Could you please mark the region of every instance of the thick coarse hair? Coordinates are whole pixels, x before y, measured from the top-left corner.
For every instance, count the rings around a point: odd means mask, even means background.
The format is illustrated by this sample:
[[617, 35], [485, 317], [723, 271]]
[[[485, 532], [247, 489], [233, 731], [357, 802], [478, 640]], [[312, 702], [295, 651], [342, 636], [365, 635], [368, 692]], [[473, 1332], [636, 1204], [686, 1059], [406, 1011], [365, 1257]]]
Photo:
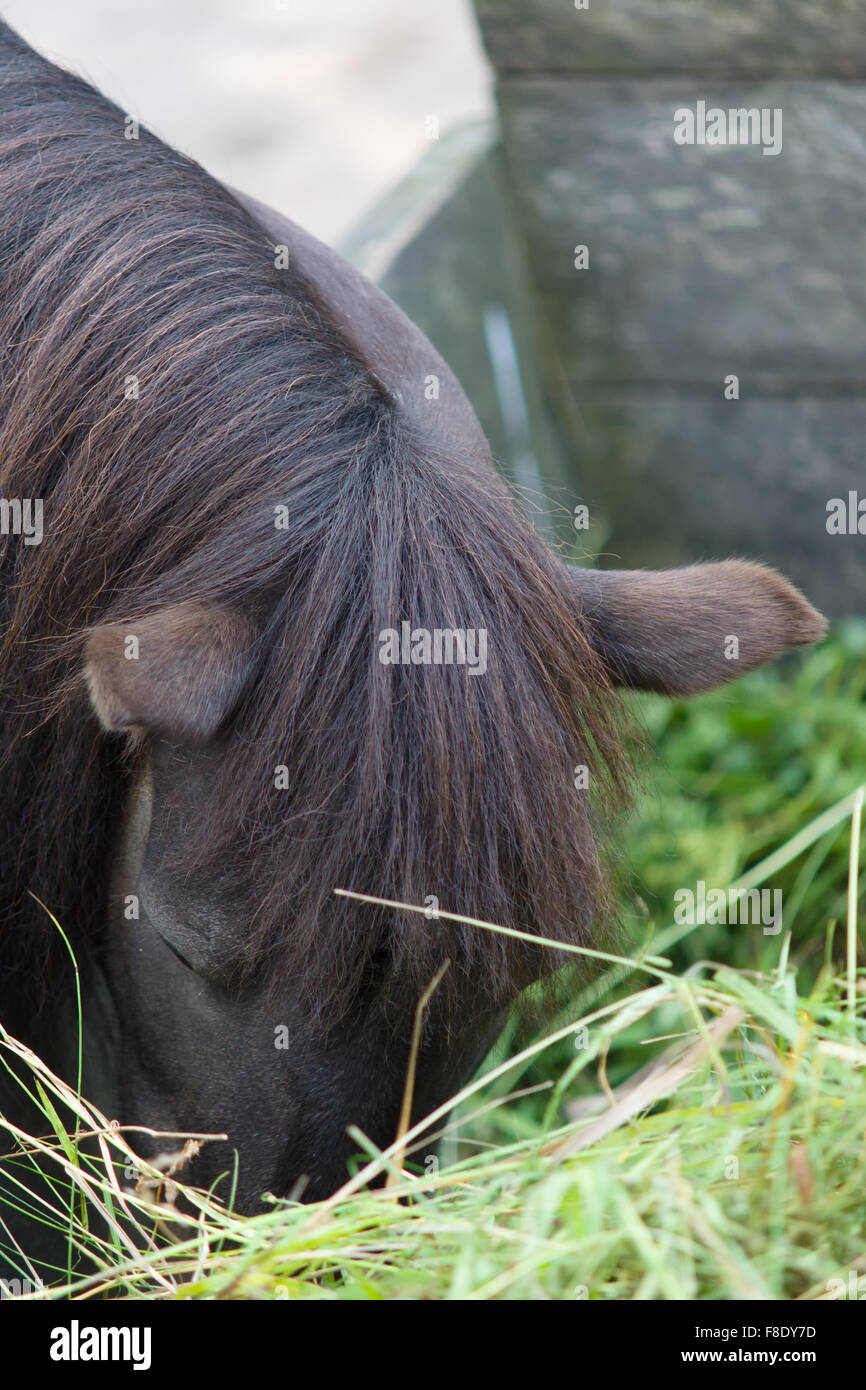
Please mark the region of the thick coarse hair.
[[[302, 980], [310, 1009], [325, 1022], [341, 1015], [372, 971], [394, 998], [415, 999], [446, 955], [452, 964], [441, 989], [464, 1001], [504, 1002], [563, 957], [468, 925], [349, 902], [333, 894], [336, 887], [421, 905], [434, 896], [442, 909], [583, 945], [607, 898], [594, 821], [624, 786], [616, 701], [582, 624], [566, 568], [543, 544], [498, 476], [475, 459], [433, 448], [343, 339], [312, 285], [292, 269], [277, 269], [269, 239], [224, 188], [144, 130], [127, 140], [123, 113], [79, 80], [43, 62], [0, 24], [0, 497], [44, 500], [43, 544], [0, 536], [0, 658], [3, 674], [0, 737], [0, 946], [7, 995], [31, 982], [53, 955], [57, 934], [32, 894], [59, 920], [82, 963], [99, 948], [123, 796], [143, 746], [100, 730], [82, 680], [83, 641], [96, 623], [142, 619], [177, 601], [231, 606], [250, 616], [261, 655], [225, 731], [218, 791], [180, 848], [193, 874], [236, 864], [254, 878], [257, 905], [237, 965], [273, 980]], [[486, 629], [489, 667], [383, 665], [377, 634], [406, 620], [416, 628]], [[274, 785], [280, 765], [290, 770], [287, 789]], [[288, 529], [274, 527], [275, 509], [285, 507]], [[592, 797], [574, 769], [586, 766]]]

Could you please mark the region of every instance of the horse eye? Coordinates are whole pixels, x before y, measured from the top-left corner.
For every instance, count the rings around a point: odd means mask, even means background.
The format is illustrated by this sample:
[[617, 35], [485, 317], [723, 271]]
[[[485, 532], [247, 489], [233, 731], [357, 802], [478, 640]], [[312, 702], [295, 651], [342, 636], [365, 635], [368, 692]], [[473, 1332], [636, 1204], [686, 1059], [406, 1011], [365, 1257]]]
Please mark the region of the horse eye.
[[177, 960], [187, 969], [196, 975], [198, 973], [195, 968], [168, 938], [159, 933], [160, 938]]

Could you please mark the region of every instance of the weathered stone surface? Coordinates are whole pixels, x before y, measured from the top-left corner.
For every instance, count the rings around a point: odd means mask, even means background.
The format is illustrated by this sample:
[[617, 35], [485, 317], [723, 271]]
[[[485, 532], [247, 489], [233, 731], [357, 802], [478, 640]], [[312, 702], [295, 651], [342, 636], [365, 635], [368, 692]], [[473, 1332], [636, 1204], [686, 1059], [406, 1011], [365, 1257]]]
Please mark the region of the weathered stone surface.
[[[866, 610], [866, 536], [827, 533], [828, 500], [866, 495], [866, 79], [866, 5], [856, 0], [592, 0], [580, 10], [570, 0], [474, 0], [497, 74], [507, 180], [504, 217], [513, 246], [525, 249], [523, 337], [537, 344], [538, 396], [555, 398], [560, 439], [571, 454], [570, 485], [557, 494], [566, 514], [574, 502], [587, 502], [596, 528], [585, 549], [594, 552], [602, 535], [605, 564], [660, 566], [740, 553], [778, 564], [832, 615]], [[782, 110], [782, 150], [764, 155], [761, 145], [677, 143], [675, 111], [706, 108]], [[575, 268], [575, 247], [589, 247], [589, 269]], [[725, 384], [736, 375], [740, 399], [725, 400]]]
[[589, 8], [577, 10], [571, 0], [474, 0], [487, 50], [497, 71], [654, 72], [779, 75], [809, 74], [849, 76], [866, 75], [866, 9], [861, 0], [703, 0], [589, 0]]
[[583, 501], [603, 512], [611, 525], [604, 548], [603, 565], [656, 567], [741, 554], [779, 566], [827, 613], [834, 616], [866, 610], [866, 535], [830, 535], [827, 529], [827, 503], [832, 497], [847, 500], [850, 489], [866, 500], [863, 442], [866, 435], [866, 400], [810, 396], [725, 402], [669, 391], [588, 387], [574, 381], [573, 445]]
[[[384, 287], [425, 330], [461, 378], [506, 473], [531, 494], [542, 530], [608, 565], [659, 567], [741, 553], [780, 566], [830, 615], [866, 611], [866, 535], [829, 535], [826, 526], [830, 498], [866, 497], [866, 253], [861, 210], [866, 204], [866, 85], [828, 82], [722, 86], [673, 80], [552, 82], [522, 78], [501, 83], [505, 154], [481, 151], [437, 192], [430, 164], [413, 174], [413, 186], [376, 211], [356, 250], [362, 266], [370, 252]], [[674, 110], [701, 98], [724, 106], [783, 106], [782, 154], [770, 158], [754, 148], [677, 146], [672, 139]], [[517, 373], [492, 358], [491, 313], [510, 338]], [[591, 531], [574, 532], [571, 511], [581, 501], [589, 506]], [[590, 246], [590, 271], [573, 270], [573, 248], [583, 241]], [[724, 399], [724, 377], [738, 375], [740, 400]]]
[[[723, 377], [735, 372], [755, 390], [762, 380], [866, 382], [866, 82], [776, 82], [757, 85], [697, 83], [687, 79], [634, 81], [513, 79], [499, 87], [505, 147], [511, 185], [530, 256], [530, 269], [568, 374], [576, 380], [701, 382], [720, 390]], [[778, 155], [764, 155], [758, 145], [680, 145], [674, 141], [674, 111], [701, 101], [721, 109], [782, 108], [782, 149]], [[590, 269], [574, 270], [574, 246], [589, 246]]]

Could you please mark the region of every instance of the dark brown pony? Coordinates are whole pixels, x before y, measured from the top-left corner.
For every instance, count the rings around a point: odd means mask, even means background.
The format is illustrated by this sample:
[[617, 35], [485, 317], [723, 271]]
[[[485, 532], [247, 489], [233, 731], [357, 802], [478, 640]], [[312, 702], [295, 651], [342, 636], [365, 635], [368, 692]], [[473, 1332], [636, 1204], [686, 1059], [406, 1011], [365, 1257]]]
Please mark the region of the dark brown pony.
[[[110, 1115], [159, 1128], [227, 1131], [232, 1144], [207, 1148], [193, 1177], [209, 1183], [240, 1157], [238, 1203], [253, 1210], [265, 1190], [321, 1198], [345, 1177], [352, 1122], [380, 1145], [394, 1139], [416, 1000], [446, 958], [451, 964], [428, 1011], [415, 1091], [417, 1115], [448, 1098], [479, 1060], [517, 992], [561, 963], [556, 953], [440, 919], [364, 905], [335, 896], [337, 887], [457, 912], [573, 944], [597, 939], [608, 899], [598, 848], [598, 819], [616, 807], [625, 783], [615, 684], [685, 693], [706, 688], [821, 634], [821, 619], [781, 577], [739, 561], [659, 575], [573, 572], [544, 546], [496, 473], [467, 399], [431, 346], [379, 292], [291, 224], [228, 191], [76, 78], [45, 62], [0, 23], [0, 660], [0, 1019], [70, 1076], [76, 1046], [70, 961], [46, 908], [64, 928], [83, 973], [87, 1089]], [[27, 529], [25, 501], [42, 505], [41, 538]], [[487, 660], [471, 665], [465, 644], [484, 633]], [[438, 630], [453, 660], [423, 659]], [[400, 633], [397, 659], [382, 659], [388, 631]], [[575, 767], [588, 768], [588, 791], [575, 788]]]

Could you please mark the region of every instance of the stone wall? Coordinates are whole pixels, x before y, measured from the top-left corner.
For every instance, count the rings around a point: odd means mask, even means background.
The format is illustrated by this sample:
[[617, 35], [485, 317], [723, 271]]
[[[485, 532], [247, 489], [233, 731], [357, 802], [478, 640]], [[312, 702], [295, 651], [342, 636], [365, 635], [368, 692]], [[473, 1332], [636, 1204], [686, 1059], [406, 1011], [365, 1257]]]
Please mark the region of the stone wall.
[[780, 565], [832, 614], [866, 610], [866, 535], [828, 534], [828, 501], [855, 492], [866, 525], [866, 7], [860, 0], [593, 0], [585, 10], [566, 0], [475, 0], [483, 37], [496, 73], [504, 162], [504, 218], [521, 246], [532, 299], [539, 369], [555, 405], [561, 447], [579, 499], [609, 520], [603, 564], [656, 565], [742, 553]]

